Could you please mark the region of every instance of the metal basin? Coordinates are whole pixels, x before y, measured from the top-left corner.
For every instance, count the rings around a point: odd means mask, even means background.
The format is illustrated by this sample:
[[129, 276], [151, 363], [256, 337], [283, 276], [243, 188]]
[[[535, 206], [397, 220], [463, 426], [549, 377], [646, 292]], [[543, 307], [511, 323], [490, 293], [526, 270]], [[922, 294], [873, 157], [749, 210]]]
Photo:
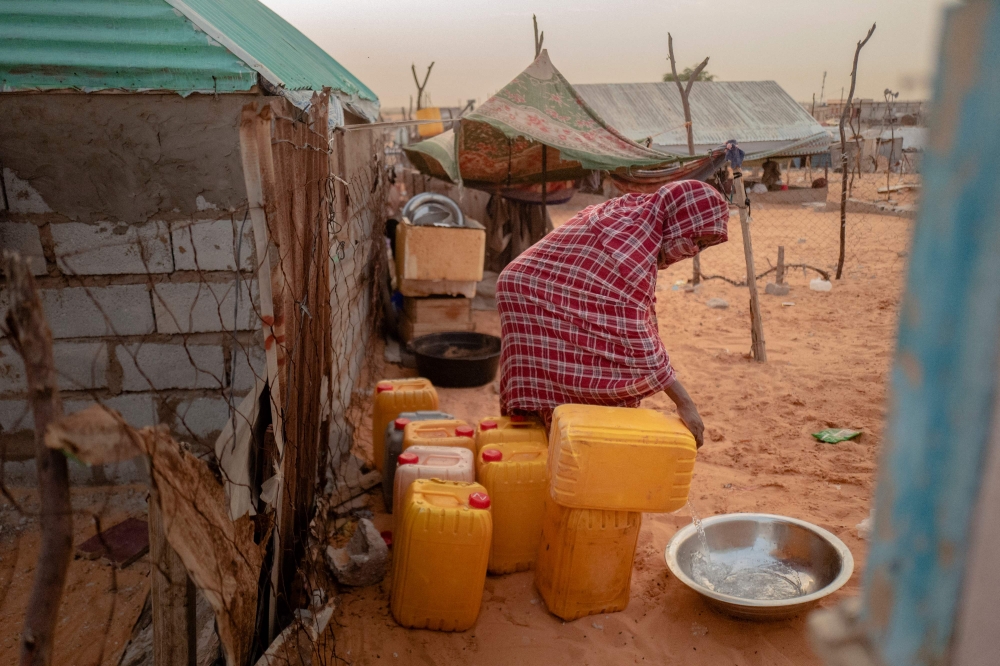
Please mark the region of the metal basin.
[[853, 574], [854, 562], [851, 553], [842, 541], [828, 531], [804, 521], [779, 515], [748, 513], [713, 516], [702, 522], [711, 560], [704, 559], [701, 540], [694, 523], [679, 529], [667, 546], [665, 557], [668, 568], [680, 581], [700, 594], [710, 605], [723, 612], [744, 619], [765, 620], [787, 618], [803, 612], [844, 585]]

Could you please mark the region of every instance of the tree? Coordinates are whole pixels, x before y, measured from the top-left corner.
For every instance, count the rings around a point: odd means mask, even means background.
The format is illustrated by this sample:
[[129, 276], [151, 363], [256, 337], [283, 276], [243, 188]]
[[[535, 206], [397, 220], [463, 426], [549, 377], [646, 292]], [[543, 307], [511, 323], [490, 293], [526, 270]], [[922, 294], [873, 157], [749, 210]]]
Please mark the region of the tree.
[[414, 81], [417, 87], [418, 91], [416, 109], [419, 110], [423, 108], [423, 100], [425, 88], [432, 69], [435, 63], [433, 61], [428, 67], [422, 83], [420, 82], [416, 71], [415, 64], [410, 65]]
[[843, 107], [839, 123], [839, 129], [841, 149], [842, 183], [840, 221], [840, 244], [838, 261], [836, 273], [836, 279], [841, 279], [845, 257], [846, 227], [846, 210], [848, 194], [848, 175], [845, 125], [851, 112], [856, 83], [856, 79], [860, 52], [870, 39], [877, 27], [874, 23], [865, 38], [857, 43], [851, 74], [851, 83], [847, 100]]
[[[693, 69], [688, 68], [679, 76], [677, 71], [672, 42], [672, 35], [668, 32], [668, 54], [671, 67], [671, 79], [676, 82], [681, 96], [687, 134], [688, 149], [691, 156], [695, 155], [691, 114], [689, 100], [689, 95], [695, 81], [701, 80], [709, 61], [708, 56]], [[686, 86], [681, 82], [686, 80]]]
[[[678, 81], [685, 82], [689, 81], [695, 70], [691, 67], [687, 67], [678, 75], [676, 75], [672, 72], [665, 73], [661, 79], [665, 82]], [[698, 81], [714, 81], [716, 76], [703, 70], [698, 75], [696, 79]]]

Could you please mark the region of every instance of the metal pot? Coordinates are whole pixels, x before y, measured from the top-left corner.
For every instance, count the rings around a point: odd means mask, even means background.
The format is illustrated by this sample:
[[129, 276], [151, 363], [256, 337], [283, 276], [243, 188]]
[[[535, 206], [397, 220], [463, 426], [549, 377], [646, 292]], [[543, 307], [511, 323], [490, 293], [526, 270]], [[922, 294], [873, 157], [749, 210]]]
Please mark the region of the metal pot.
[[464, 227], [464, 215], [456, 202], [443, 194], [426, 192], [414, 196], [403, 207], [402, 216], [410, 220], [412, 224], [420, 226]]

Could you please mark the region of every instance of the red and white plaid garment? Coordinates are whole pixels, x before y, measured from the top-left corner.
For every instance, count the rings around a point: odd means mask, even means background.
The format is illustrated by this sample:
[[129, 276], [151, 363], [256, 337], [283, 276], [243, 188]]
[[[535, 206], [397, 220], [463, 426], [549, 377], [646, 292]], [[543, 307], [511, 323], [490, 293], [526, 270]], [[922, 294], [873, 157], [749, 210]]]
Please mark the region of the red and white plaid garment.
[[668, 388], [676, 377], [658, 332], [654, 308], [657, 269], [695, 255], [700, 250], [727, 240], [728, 203], [717, 191], [700, 181], [682, 181], [666, 185], [653, 194], [630, 194], [585, 209], [511, 262], [498, 277], [496, 298], [501, 321], [502, 347], [500, 392], [502, 413], [537, 413], [548, 422], [554, 407], [570, 403], [635, 407], [645, 397]]

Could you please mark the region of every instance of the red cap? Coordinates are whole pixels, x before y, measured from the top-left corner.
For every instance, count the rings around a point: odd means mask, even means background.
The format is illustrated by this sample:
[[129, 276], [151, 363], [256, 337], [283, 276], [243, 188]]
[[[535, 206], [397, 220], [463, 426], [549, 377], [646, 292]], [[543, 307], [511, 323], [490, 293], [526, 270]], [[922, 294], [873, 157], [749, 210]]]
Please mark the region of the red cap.
[[488, 509], [491, 504], [490, 497], [485, 493], [478, 492], [470, 494], [468, 502], [470, 507], [476, 509]]
[[458, 426], [455, 430], [455, 436], [460, 437], [474, 437], [475, 431], [472, 427], [468, 426]]
[[511, 415], [509, 420], [513, 423], [519, 423], [527, 421], [527, 418], [523, 415]]
[[388, 391], [392, 391], [394, 387], [388, 383], [383, 382], [377, 384], [376, 389], [377, 393], [387, 392]]
[[496, 421], [490, 420], [484, 420], [480, 422], [480, 430], [485, 431], [497, 429], [498, 425]]
[[397, 465], [414, 464], [419, 464], [419, 455], [412, 453], [404, 453], [406, 452], [400, 454], [397, 458]]
[[393, 535], [392, 531], [381, 531], [380, 534], [387, 547], [388, 546], [392, 547]]
[[407, 424], [411, 423], [410, 419], [401, 417], [395, 419], [394, 422], [395, 430], [403, 430]]
[[484, 449], [482, 452], [482, 458], [483, 462], [498, 462], [502, 460], [503, 456], [501, 451], [497, 449]]

